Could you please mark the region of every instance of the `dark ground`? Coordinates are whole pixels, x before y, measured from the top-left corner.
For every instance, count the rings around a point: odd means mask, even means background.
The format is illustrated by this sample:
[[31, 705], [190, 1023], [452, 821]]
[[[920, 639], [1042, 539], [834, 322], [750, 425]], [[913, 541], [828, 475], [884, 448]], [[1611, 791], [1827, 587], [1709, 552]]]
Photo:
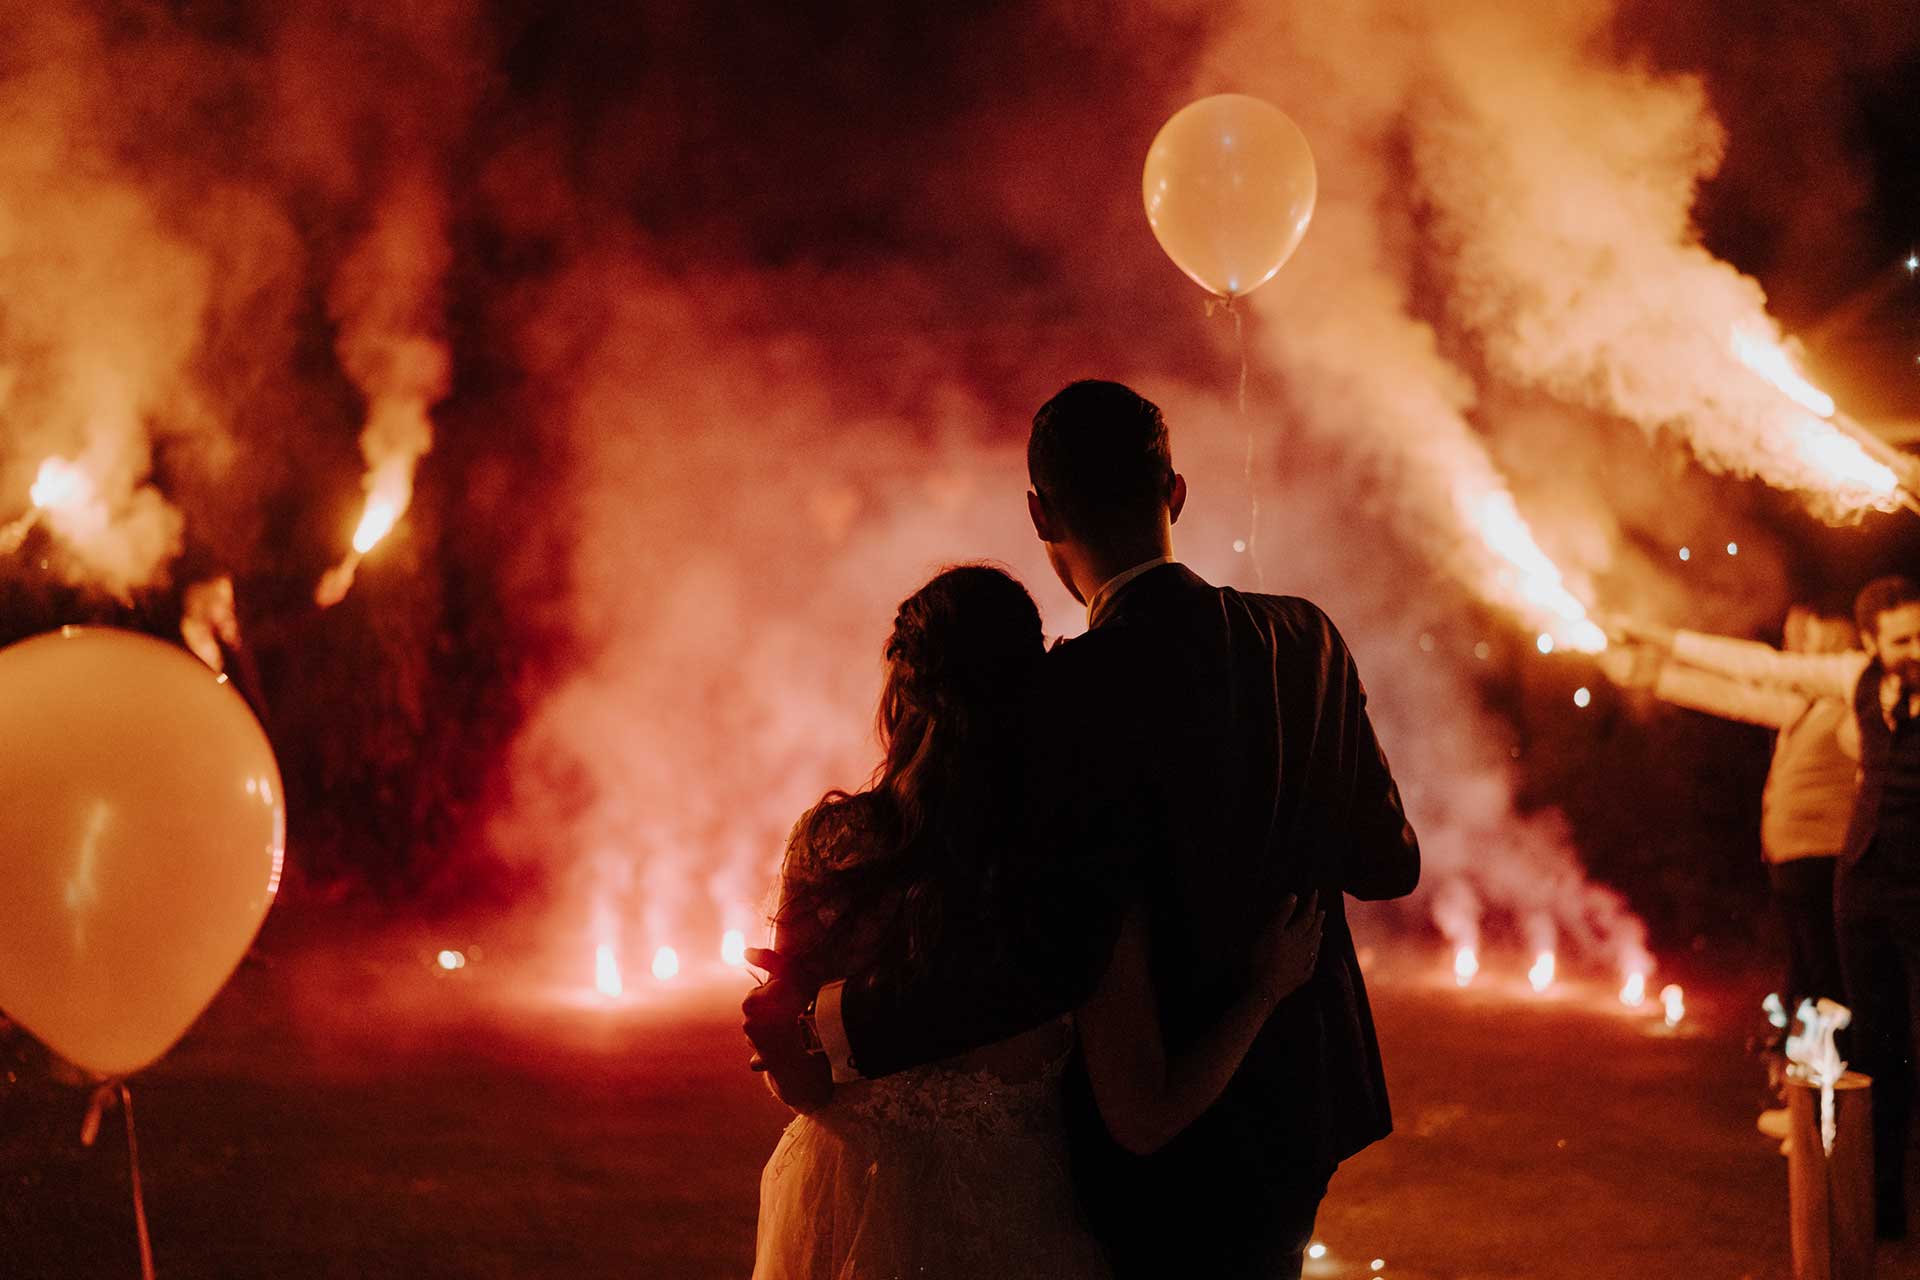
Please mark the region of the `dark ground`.
[[[134, 1085], [149, 1208], [160, 1280], [218, 1277], [643, 1277], [670, 1280], [745, 1277], [751, 1264], [757, 1174], [785, 1119], [746, 1070], [736, 1021], [718, 991], [673, 1007], [615, 1016], [591, 1009], [506, 1012], [478, 1000], [480, 981], [434, 982], [420, 963], [411, 992], [375, 1000], [371, 980], [334, 965], [319, 985], [306, 958], [289, 955], [270, 967], [247, 966], [187, 1041]], [[1374, 995], [1400, 1131], [1342, 1169], [1320, 1221], [1331, 1254], [1309, 1276], [1360, 1277], [1381, 1257], [1388, 1280], [1511, 1280], [1546, 1277], [1786, 1278], [1786, 1162], [1753, 1129], [1762, 1072], [1742, 1047], [1761, 987], [1731, 979], [1689, 991], [1690, 1017], [1679, 1036], [1593, 1003], [1446, 989], [1380, 976]], [[116, 1117], [91, 1151], [75, 1142], [85, 1097], [17, 1058], [0, 1088], [0, 1276], [136, 1276], [123, 1143]], [[1883, 1254], [1881, 1276], [1920, 1275], [1920, 1249]]]

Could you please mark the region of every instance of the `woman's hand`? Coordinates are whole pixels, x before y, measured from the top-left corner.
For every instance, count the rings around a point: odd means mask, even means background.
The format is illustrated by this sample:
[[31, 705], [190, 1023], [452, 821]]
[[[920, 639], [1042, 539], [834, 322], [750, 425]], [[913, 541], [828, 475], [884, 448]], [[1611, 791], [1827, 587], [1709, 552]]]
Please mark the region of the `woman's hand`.
[[1296, 895], [1289, 895], [1283, 904], [1281, 914], [1255, 944], [1255, 987], [1271, 1004], [1275, 1004], [1305, 984], [1315, 971], [1326, 913], [1318, 909], [1317, 890], [1302, 903]]

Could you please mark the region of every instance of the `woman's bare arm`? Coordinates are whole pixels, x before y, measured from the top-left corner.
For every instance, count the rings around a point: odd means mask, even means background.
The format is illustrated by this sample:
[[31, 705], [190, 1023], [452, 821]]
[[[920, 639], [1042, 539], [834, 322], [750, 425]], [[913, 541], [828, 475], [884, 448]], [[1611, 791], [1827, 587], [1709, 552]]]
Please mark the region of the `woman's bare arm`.
[[1169, 1059], [1162, 1036], [1150, 972], [1150, 945], [1144, 911], [1137, 906], [1125, 920], [1104, 978], [1077, 1015], [1077, 1026], [1094, 1095], [1105, 1124], [1116, 1141], [1135, 1154], [1151, 1154], [1187, 1127], [1219, 1098], [1277, 1003], [1311, 977], [1324, 918], [1312, 897], [1301, 907], [1290, 897], [1280, 919], [1261, 940], [1255, 980], [1213, 1028], [1190, 1049]]

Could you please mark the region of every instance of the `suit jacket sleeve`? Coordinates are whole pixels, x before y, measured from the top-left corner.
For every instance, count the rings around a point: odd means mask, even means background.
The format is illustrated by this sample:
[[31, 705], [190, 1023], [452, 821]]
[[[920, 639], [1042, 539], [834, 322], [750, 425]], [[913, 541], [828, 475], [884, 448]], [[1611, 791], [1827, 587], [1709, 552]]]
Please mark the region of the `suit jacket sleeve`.
[[1401, 795], [1366, 709], [1366, 694], [1353, 659], [1335, 633], [1337, 659], [1332, 670], [1344, 678], [1351, 695], [1348, 730], [1352, 741], [1353, 783], [1349, 828], [1350, 844], [1344, 866], [1343, 891], [1364, 901], [1404, 897], [1416, 889], [1420, 874], [1420, 855], [1417, 837], [1407, 817]]

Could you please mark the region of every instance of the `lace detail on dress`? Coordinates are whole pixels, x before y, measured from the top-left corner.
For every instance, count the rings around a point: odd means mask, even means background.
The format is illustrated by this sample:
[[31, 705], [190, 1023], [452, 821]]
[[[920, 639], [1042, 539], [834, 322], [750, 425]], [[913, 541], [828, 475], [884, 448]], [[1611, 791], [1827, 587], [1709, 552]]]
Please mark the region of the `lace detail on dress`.
[[763, 1174], [754, 1280], [1110, 1280], [1104, 1256], [1079, 1219], [1071, 1187], [1060, 1098], [1065, 1053], [1031, 1078], [1010, 1081], [997, 1074], [938, 1064], [841, 1087], [825, 1110], [797, 1118], [788, 1128]]
[[1049, 1132], [1057, 1125], [1061, 1079], [1067, 1058], [1063, 1055], [1036, 1078], [1012, 1083], [989, 1071], [959, 1072], [937, 1065], [908, 1070], [889, 1077], [842, 1086], [832, 1107], [850, 1118], [887, 1129], [926, 1134], [939, 1130], [959, 1136], [985, 1138]]

